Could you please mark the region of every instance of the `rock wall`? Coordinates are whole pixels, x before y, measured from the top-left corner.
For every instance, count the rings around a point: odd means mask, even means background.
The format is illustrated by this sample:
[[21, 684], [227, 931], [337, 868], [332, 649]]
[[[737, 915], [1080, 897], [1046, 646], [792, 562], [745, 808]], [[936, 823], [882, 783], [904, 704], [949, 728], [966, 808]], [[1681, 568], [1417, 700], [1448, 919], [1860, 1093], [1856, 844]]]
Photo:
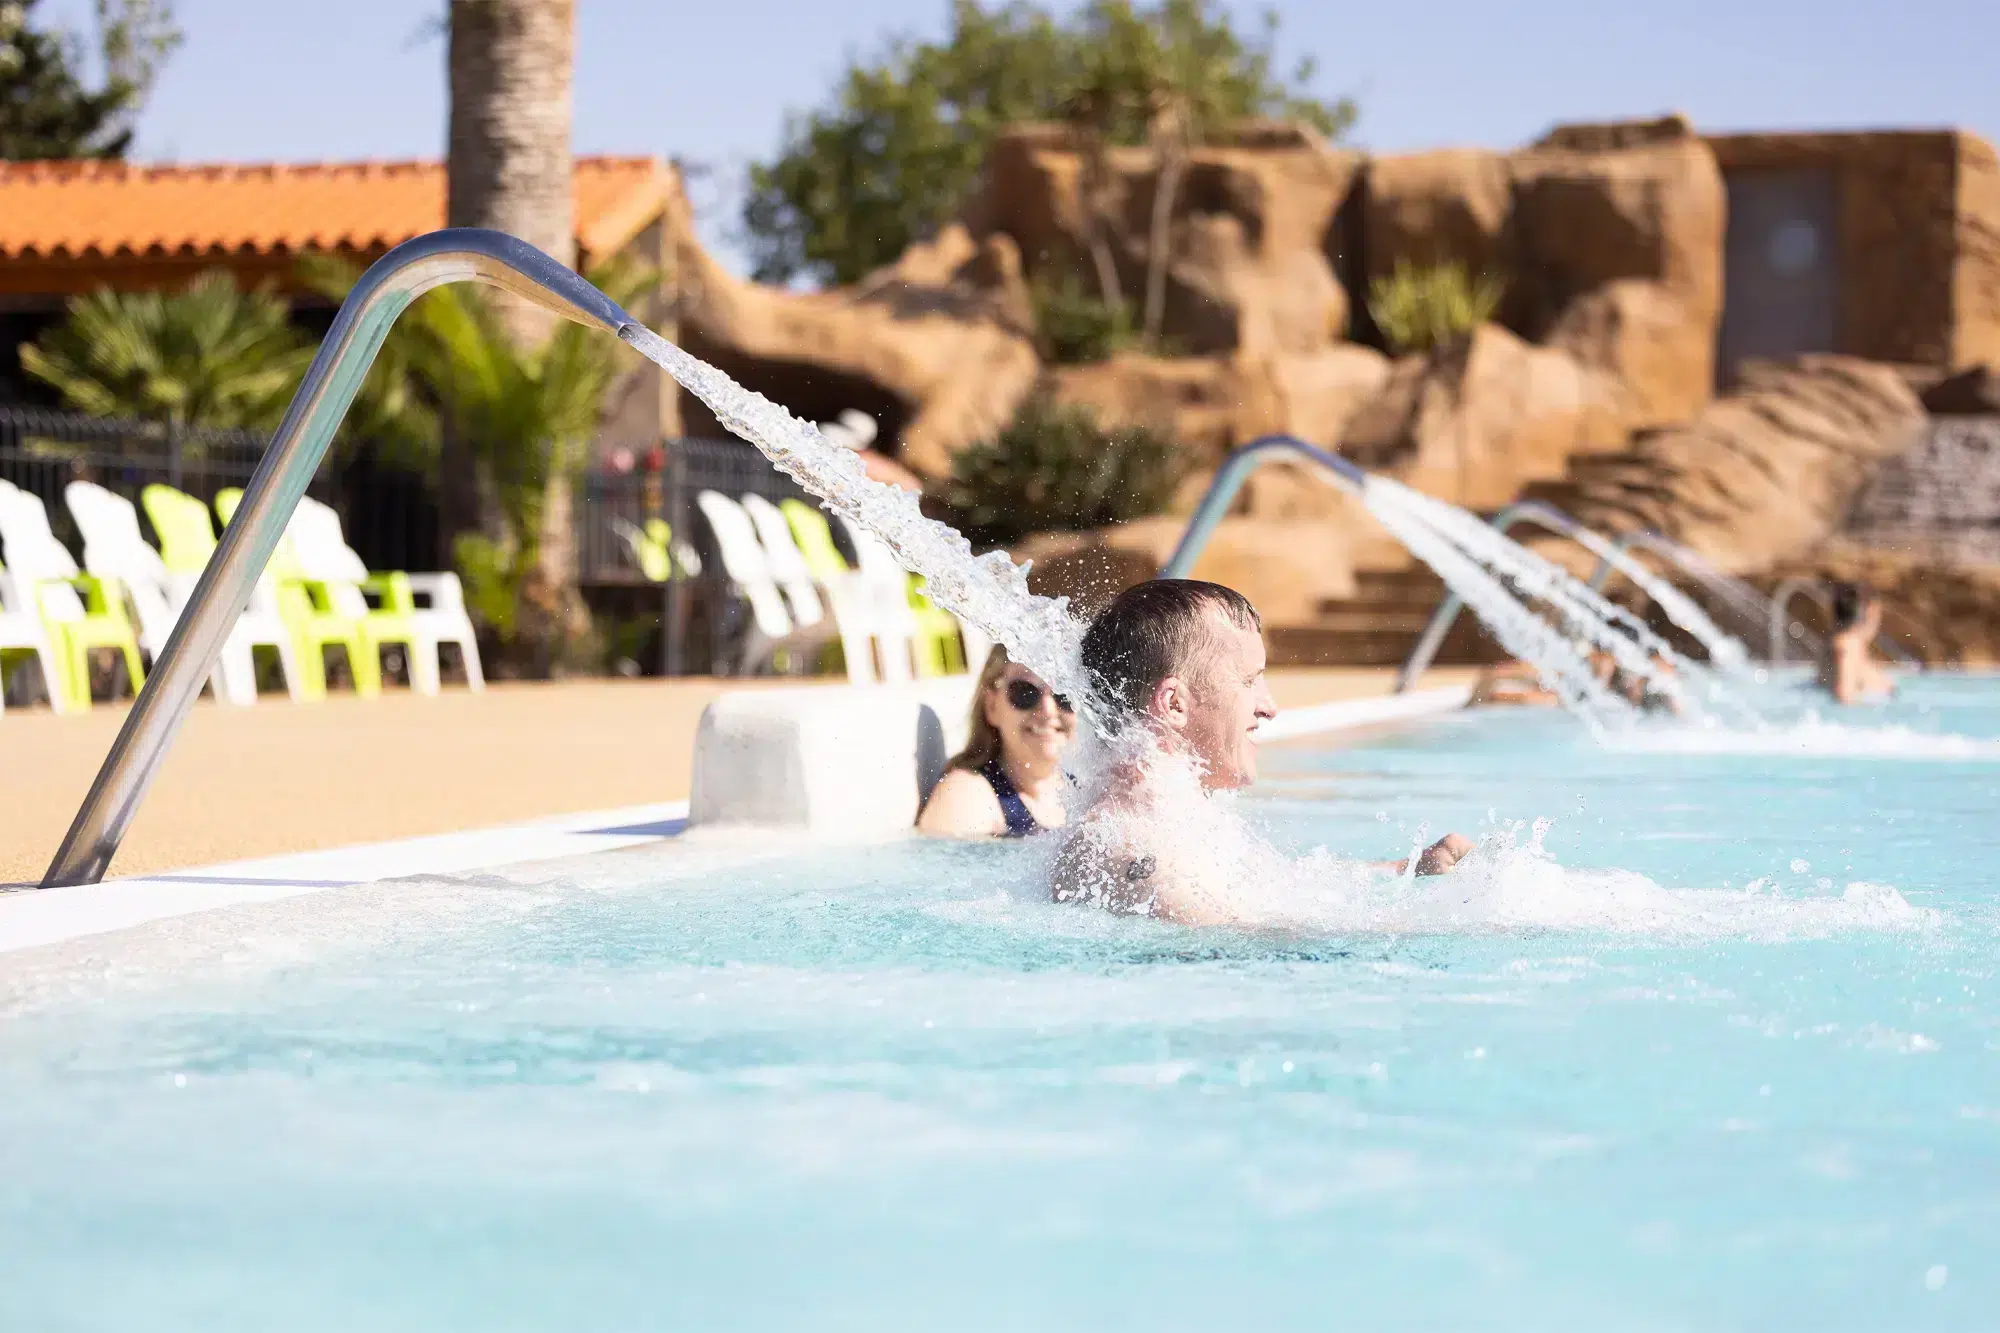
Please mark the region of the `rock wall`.
[[[860, 285], [821, 293], [799, 293], [747, 282], [725, 271], [698, 242], [684, 196], [676, 193], [670, 205], [669, 222], [679, 240], [676, 314], [682, 342], [690, 350], [810, 420], [829, 420], [844, 408], [857, 407], [879, 417], [885, 442], [919, 473], [942, 476], [953, 453], [999, 430], [1034, 386], [1040, 367], [1027, 334], [1027, 296], [1018, 255], [1004, 237], [973, 238], [963, 227], [948, 227]], [[683, 397], [684, 427], [693, 435], [718, 429], [701, 405]]]
[[1921, 405], [1905, 379], [1889, 367], [1841, 356], [1813, 356], [1787, 364], [1750, 364], [1738, 391], [1711, 404], [1686, 425], [1641, 434], [1624, 453], [1592, 457], [1577, 465], [1559, 482], [1529, 489], [1595, 530], [1610, 533], [1649, 529], [1678, 540], [1732, 572], [1761, 572], [1783, 562], [1801, 559], [1840, 529], [1861, 489], [1882, 462], [1908, 450], [1926, 420]]
[[[1358, 153], [1333, 148], [1299, 127], [1252, 123], [1194, 150], [1171, 209], [1163, 328], [1170, 346], [1189, 356], [1242, 354], [1253, 358], [1316, 352], [1344, 338], [1348, 323], [1348, 295], [1335, 273], [1332, 244], [1336, 220], [1364, 159]], [[980, 189], [965, 207], [964, 223], [975, 237], [1004, 236], [1017, 248], [1030, 280], [1064, 272], [1083, 276], [1096, 290], [1083, 197], [1084, 161], [1061, 126], [1024, 126], [1002, 135], [989, 152]], [[1116, 148], [1107, 151], [1098, 208], [1122, 293], [1134, 312], [1143, 304], [1158, 171], [1154, 155], [1146, 149]]]
[[2000, 168], [1992, 147], [1975, 134], [1947, 131], [1712, 135], [1707, 141], [1726, 177], [1780, 171], [1829, 173], [1834, 184], [1838, 286], [1838, 353], [1880, 361], [1946, 367], [2000, 360]]
[[1399, 265], [1453, 261], [1506, 282], [1501, 321], [1520, 337], [1565, 351], [1619, 396], [1618, 410], [1635, 429], [1685, 419], [1708, 400], [1714, 381], [1713, 350], [1722, 301], [1723, 190], [1713, 156], [1684, 120], [1674, 116], [1657, 122], [1560, 128], [1517, 154], [1454, 150], [1375, 159], [1364, 170], [1352, 272], [1361, 291]]

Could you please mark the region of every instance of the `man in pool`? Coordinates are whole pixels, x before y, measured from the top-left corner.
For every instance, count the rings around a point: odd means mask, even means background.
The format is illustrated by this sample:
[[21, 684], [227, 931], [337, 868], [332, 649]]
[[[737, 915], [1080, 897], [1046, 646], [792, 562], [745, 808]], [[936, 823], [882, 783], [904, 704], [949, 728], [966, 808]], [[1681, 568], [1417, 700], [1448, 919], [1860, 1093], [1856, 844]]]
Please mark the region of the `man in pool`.
[[[1110, 712], [1114, 760], [1055, 865], [1051, 892], [1058, 901], [1095, 900], [1116, 911], [1153, 914], [1191, 925], [1239, 920], [1233, 882], [1254, 870], [1231, 855], [1230, 839], [1208, 825], [1204, 808], [1217, 794], [1248, 786], [1257, 776], [1256, 731], [1277, 713], [1266, 679], [1260, 617], [1251, 603], [1233, 590], [1204, 581], [1164, 579], [1139, 584], [1119, 595], [1091, 624], [1082, 643], [1082, 660], [1099, 716]], [[1418, 856], [1417, 874], [1447, 871], [1472, 848], [1469, 840], [1452, 833]], [[1404, 863], [1382, 863], [1401, 872]]]

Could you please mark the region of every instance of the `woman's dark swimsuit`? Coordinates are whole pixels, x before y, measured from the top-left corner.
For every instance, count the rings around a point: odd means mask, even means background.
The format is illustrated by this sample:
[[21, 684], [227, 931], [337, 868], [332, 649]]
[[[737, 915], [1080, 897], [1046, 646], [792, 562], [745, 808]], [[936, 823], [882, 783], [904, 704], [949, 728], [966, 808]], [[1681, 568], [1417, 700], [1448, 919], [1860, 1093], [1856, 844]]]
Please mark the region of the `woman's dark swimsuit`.
[[1028, 836], [1042, 829], [996, 757], [977, 771], [989, 782], [1000, 804], [1006, 824], [1006, 831], [1003, 836], [1016, 838]]

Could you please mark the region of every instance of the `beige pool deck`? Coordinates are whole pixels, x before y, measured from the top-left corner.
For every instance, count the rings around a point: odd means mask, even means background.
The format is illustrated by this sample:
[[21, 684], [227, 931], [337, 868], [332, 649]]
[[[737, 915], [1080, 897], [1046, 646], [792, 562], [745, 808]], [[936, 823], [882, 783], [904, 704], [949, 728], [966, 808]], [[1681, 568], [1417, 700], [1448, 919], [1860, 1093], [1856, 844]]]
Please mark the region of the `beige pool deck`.
[[[308, 707], [268, 695], [251, 709], [222, 708], [204, 697], [188, 718], [112, 868], [112, 876], [156, 873], [228, 861], [484, 827], [547, 816], [681, 799], [688, 795], [694, 730], [704, 707], [721, 692], [800, 683], [684, 679], [495, 684], [479, 696], [451, 686], [438, 698], [422, 698], [392, 689], [372, 702], [341, 695]], [[14, 708], [0, 715], [0, 883], [36, 882], [44, 870], [125, 717], [127, 705], [100, 705], [84, 716], [56, 717], [44, 709]], [[1387, 694], [1394, 673], [1386, 670], [1328, 668], [1275, 671], [1272, 688], [1282, 708]], [[1425, 685], [1465, 684], [1472, 672], [1440, 670], [1426, 677]]]

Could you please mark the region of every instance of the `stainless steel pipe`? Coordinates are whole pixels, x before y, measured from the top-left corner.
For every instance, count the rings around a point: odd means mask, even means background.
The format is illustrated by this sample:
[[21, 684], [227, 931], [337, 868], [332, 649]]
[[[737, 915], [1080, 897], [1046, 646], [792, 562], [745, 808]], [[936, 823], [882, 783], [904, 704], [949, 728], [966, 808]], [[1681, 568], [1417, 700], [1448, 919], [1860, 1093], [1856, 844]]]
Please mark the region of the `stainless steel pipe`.
[[[1464, 601], [1456, 592], [1447, 590], [1398, 674], [1394, 688], [1396, 692], [1406, 692], [1431, 664], [1464, 606]], [[1521, 501], [1508, 506], [1493, 518], [1490, 525], [1502, 536], [1519, 522], [1532, 522], [1557, 535], [1574, 538], [1582, 529], [1580, 524], [1560, 509], [1541, 501]]]
[[617, 336], [636, 321], [595, 287], [532, 246], [502, 232], [452, 228], [417, 237], [392, 249], [365, 273], [344, 302], [225, 531], [45, 876], [42, 888], [101, 881], [160, 764], [283, 533], [392, 324], [417, 296], [450, 282], [475, 281], [489, 284], [571, 320]]
[[1279, 454], [1291, 454], [1321, 467], [1337, 487], [1359, 497], [1366, 489], [1367, 474], [1350, 461], [1287, 434], [1261, 437], [1233, 451], [1220, 467], [1186, 527], [1175, 550], [1160, 571], [1160, 578], [1186, 578], [1250, 473]]

